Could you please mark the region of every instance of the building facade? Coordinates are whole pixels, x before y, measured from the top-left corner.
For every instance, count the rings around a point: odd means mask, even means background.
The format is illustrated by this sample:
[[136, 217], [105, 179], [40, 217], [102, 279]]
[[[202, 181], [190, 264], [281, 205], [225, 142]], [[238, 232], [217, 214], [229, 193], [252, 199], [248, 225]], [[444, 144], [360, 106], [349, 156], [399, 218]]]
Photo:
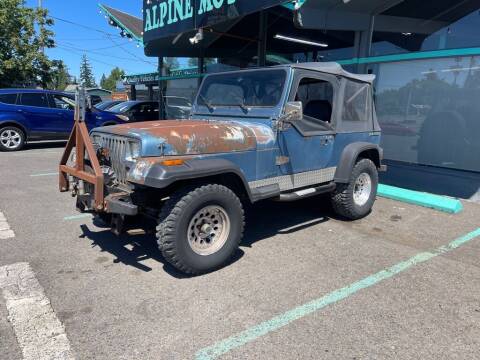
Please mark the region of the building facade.
[[[480, 201], [480, 100], [480, 35], [480, 0], [444, 0], [419, 2], [415, 0], [350, 0], [316, 0], [294, 1], [289, 4], [274, 1], [258, 2], [258, 10], [251, 7], [239, 18], [245, 1], [238, 0], [212, 12], [213, 19], [199, 25], [194, 15], [184, 30], [179, 22], [167, 29], [154, 28], [154, 32], [143, 35], [147, 55], [170, 56], [207, 56], [219, 58], [219, 62], [234, 68], [256, 65], [275, 64], [275, 59], [294, 62], [311, 61], [337, 61], [350, 71], [377, 74], [375, 87], [377, 112], [383, 132], [383, 146], [389, 169], [382, 180], [388, 184]], [[161, 77], [167, 94], [194, 93], [201, 73], [187, 75], [169, 74], [155, 78], [152, 87]], [[188, 42], [201, 27], [204, 32], [212, 30], [197, 47]], [[165, 0], [156, 0], [144, 4], [144, 9], [159, 6]], [[219, 71], [213, 68], [206, 72]]]

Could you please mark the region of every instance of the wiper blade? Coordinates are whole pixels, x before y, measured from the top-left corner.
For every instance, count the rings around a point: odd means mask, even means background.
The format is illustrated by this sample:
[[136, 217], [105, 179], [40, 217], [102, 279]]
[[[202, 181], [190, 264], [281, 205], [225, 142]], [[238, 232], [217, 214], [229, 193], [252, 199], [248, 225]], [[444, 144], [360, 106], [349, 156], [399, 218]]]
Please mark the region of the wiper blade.
[[203, 95], [199, 94], [199, 97], [202, 101], [207, 107], [210, 112], [216, 111], [215, 110], [215, 108]]

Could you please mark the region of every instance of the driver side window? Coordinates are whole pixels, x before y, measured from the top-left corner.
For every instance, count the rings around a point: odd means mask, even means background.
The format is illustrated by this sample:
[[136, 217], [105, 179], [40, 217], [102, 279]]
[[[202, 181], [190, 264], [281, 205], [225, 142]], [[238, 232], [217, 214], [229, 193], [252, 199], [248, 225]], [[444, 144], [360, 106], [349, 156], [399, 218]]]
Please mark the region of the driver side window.
[[75, 103], [73, 99], [68, 98], [64, 96], [53, 94], [55, 95], [52, 95], [53, 100], [53, 104], [55, 108], [65, 110], [74, 110]]
[[303, 105], [303, 109], [304, 117], [313, 122], [325, 122], [330, 124], [332, 119], [333, 97], [334, 90], [332, 84], [328, 81], [312, 78], [306, 78], [301, 79], [295, 98], [295, 101], [301, 101]]

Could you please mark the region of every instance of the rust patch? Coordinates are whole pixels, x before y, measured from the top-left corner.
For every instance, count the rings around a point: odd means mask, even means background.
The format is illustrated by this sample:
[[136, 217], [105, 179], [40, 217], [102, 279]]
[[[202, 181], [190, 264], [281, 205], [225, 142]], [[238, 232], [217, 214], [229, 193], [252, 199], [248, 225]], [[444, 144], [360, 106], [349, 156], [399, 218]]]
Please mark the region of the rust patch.
[[112, 127], [108, 130], [119, 135], [128, 135], [136, 132], [147, 134], [162, 140], [165, 142], [164, 155], [194, 155], [255, 150], [257, 145], [257, 140], [262, 143], [270, 141], [271, 136], [264, 131], [261, 131], [261, 126], [251, 126], [251, 124], [243, 124], [236, 122], [201, 120], [167, 120], [162, 121], [135, 123]]

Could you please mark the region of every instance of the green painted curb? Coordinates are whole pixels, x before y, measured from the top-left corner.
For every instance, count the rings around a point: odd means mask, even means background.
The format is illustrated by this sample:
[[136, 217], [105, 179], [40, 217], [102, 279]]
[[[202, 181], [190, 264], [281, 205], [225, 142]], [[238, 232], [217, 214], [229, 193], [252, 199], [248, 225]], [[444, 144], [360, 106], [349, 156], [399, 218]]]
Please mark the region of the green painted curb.
[[453, 214], [459, 213], [463, 210], [463, 206], [460, 200], [447, 197], [421, 192], [406, 189], [380, 184], [377, 192], [378, 196], [387, 198], [407, 203], [434, 209]]

